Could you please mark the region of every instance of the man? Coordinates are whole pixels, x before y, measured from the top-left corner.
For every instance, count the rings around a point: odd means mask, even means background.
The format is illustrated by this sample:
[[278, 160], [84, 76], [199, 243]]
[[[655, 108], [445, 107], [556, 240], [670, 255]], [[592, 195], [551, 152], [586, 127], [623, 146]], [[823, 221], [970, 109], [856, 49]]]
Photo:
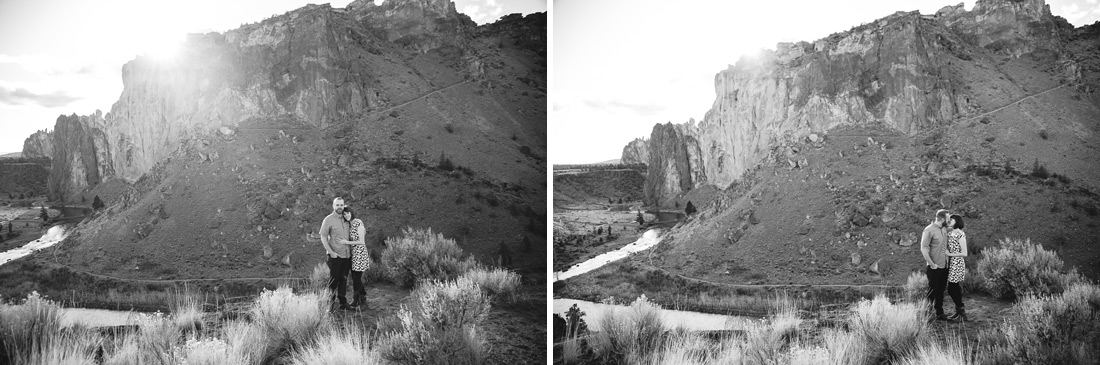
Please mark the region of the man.
[[332, 213], [325, 217], [320, 228], [320, 237], [327, 256], [327, 265], [330, 270], [330, 279], [329, 286], [336, 298], [340, 309], [345, 310], [350, 309], [346, 299], [347, 280], [351, 267], [350, 249], [348, 245], [338, 243], [338, 239], [346, 240], [349, 236], [349, 225], [342, 217], [345, 204], [343, 198], [337, 197], [332, 202], [333, 209]]
[[936, 315], [935, 320], [949, 320], [944, 313], [943, 306], [944, 294], [948, 280], [948, 272], [946, 260], [945, 246], [947, 240], [944, 228], [948, 215], [947, 210], [942, 209], [937, 211], [933, 222], [924, 228], [922, 235], [920, 249], [926, 263], [926, 275], [929, 285], [928, 301], [932, 305]]

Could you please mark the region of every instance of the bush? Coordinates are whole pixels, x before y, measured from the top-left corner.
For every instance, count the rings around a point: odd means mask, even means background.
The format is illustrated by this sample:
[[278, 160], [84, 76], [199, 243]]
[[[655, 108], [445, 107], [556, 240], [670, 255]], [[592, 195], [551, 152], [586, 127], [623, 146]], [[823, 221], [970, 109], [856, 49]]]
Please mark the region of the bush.
[[331, 277], [330, 270], [325, 262], [316, 264], [309, 277], [310, 287], [316, 290], [322, 290], [328, 287]]
[[19, 305], [0, 305], [0, 363], [19, 364], [91, 363], [95, 360], [92, 351], [97, 347], [98, 338], [95, 333], [81, 328], [62, 328], [60, 310], [56, 304], [33, 292]]
[[258, 326], [266, 340], [262, 354], [254, 359], [264, 363], [288, 353], [298, 351], [313, 343], [332, 328], [329, 310], [329, 292], [294, 294], [290, 288], [283, 286], [273, 291], [264, 290], [253, 303], [249, 312], [254, 326]]
[[368, 339], [363, 336], [361, 331], [358, 327], [353, 325], [342, 331], [331, 333], [322, 337], [315, 346], [307, 349], [294, 355], [290, 364], [297, 365], [322, 364], [345, 365], [361, 365], [384, 364], [380, 354], [370, 348]]
[[1055, 294], [1060, 293], [1071, 284], [1080, 281], [1080, 277], [1074, 270], [1067, 274], [1060, 273], [1065, 263], [1052, 251], [1043, 250], [1042, 245], [1032, 245], [1030, 239], [1024, 240], [1006, 238], [997, 242], [1001, 246], [988, 248], [983, 251], [983, 257], [977, 262], [976, 273], [982, 277], [982, 289], [995, 296], [1006, 299], [1013, 299], [1028, 293], [1039, 294]]
[[485, 342], [476, 327], [488, 316], [490, 308], [489, 299], [481, 291], [477, 284], [465, 277], [454, 281], [426, 281], [416, 288], [411, 296], [412, 309], [403, 306], [397, 315], [401, 322], [396, 331], [389, 332], [380, 342], [379, 349], [383, 357], [393, 362], [416, 364], [481, 364], [486, 356]]
[[439, 280], [453, 279], [475, 265], [471, 259], [461, 260], [463, 253], [453, 239], [446, 238], [441, 234], [435, 233], [429, 228], [424, 230], [420, 229], [405, 228], [401, 237], [387, 238], [386, 243], [387, 248], [381, 253], [381, 264], [384, 268], [387, 275], [395, 284], [410, 287], [417, 281], [430, 279]]
[[470, 270], [463, 274], [462, 277], [469, 279], [491, 295], [503, 297], [511, 297], [520, 285], [520, 276], [513, 272], [500, 268], [488, 269], [479, 267]]
[[[909, 302], [918, 302], [926, 298], [929, 290], [928, 280], [926, 275], [920, 272], [914, 272], [910, 274], [904, 287], [907, 298]], [[968, 277], [972, 277], [974, 275], [968, 275]]]
[[1033, 176], [1037, 178], [1044, 179], [1050, 177], [1050, 174], [1044, 165], [1039, 164], [1037, 158], [1033, 164], [1033, 168], [1031, 174]]
[[599, 320], [599, 331], [589, 338], [590, 344], [595, 355], [600, 363], [610, 363], [621, 364], [630, 363], [629, 359], [642, 359], [651, 355], [661, 345], [661, 337], [665, 330], [664, 324], [660, 316], [660, 309], [657, 305], [649, 302], [643, 294], [632, 303], [628, 309], [611, 311]]
[[1049, 364], [1078, 364], [1093, 363], [1100, 355], [1100, 286], [1077, 282], [1060, 296], [1027, 296], [1015, 305], [1014, 310], [1021, 318], [1013, 324], [1005, 323], [1002, 328], [1007, 340], [1005, 346], [997, 351], [1010, 359], [999, 359], [1003, 362]]
[[858, 303], [852, 316], [849, 321], [851, 332], [865, 344], [867, 350], [865, 354], [868, 363], [893, 363], [906, 354], [917, 349], [921, 344], [927, 341], [928, 321], [925, 302], [891, 304], [885, 296], [880, 295], [871, 300], [864, 300]]

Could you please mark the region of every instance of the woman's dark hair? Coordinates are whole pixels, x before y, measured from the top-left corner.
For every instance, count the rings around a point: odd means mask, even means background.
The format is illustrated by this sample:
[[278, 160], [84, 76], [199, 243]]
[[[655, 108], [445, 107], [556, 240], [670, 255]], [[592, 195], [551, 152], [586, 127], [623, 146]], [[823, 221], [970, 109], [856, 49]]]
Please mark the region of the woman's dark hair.
[[964, 224], [963, 220], [961, 216], [956, 214], [957, 215], [951, 215], [951, 217], [950, 218], [955, 220], [955, 223], [953, 227], [955, 229], [962, 229], [964, 228]]
[[356, 217], [356, 215], [352, 209], [352, 208], [345, 206], [344, 209], [344, 213], [349, 213], [351, 214], [351, 218], [347, 221], [349, 222], [354, 221]]

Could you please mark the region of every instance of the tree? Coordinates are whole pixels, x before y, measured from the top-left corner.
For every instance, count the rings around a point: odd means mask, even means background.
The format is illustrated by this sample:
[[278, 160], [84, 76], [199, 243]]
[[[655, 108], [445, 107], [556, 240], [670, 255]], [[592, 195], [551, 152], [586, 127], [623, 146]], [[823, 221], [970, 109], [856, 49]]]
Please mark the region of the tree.
[[40, 218], [43, 222], [44, 224], [49, 218], [48, 212], [46, 208], [46, 207], [42, 206], [40, 209]]
[[608, 204], [612, 204], [614, 203], [612, 199], [612, 198], [609, 197], [608, 200]]
[[81, 204], [86, 204], [86, 197], [83, 195], [81, 195]]
[[586, 314], [578, 308], [577, 304], [573, 304], [570, 309], [567, 310], [565, 318], [567, 323], [566, 330], [566, 337], [575, 338], [587, 334], [587, 326], [583, 318]]
[[612, 234], [612, 227], [609, 225], [607, 229], [607, 234], [609, 238]]
[[691, 201], [688, 201], [685, 207], [685, 212], [687, 215], [691, 215], [697, 211], [695, 207]]
[[623, 199], [620, 197], [618, 201], [619, 204], [623, 204]]
[[93, 205], [92, 203], [93, 210], [97, 211], [104, 207], [104, 204], [98, 195], [96, 195], [93, 200]]
[[603, 233], [603, 229], [602, 227], [598, 227], [597, 231], [597, 235], [602, 235]]
[[453, 171], [455, 167], [453, 163], [450, 159], [446, 157], [444, 153], [441, 152], [441, 154], [439, 162], [438, 167], [446, 171]]
[[638, 212], [636, 217], [636, 221], [637, 221], [639, 225], [644, 225], [645, 222], [643, 214], [640, 212]]

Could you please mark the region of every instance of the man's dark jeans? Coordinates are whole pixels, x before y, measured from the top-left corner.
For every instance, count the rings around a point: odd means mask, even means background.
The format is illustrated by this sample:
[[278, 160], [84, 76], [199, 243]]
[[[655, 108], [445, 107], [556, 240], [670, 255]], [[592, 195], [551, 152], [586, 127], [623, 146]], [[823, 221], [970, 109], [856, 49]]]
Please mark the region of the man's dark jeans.
[[929, 291], [927, 297], [928, 301], [933, 307], [937, 316], [944, 315], [943, 303], [944, 301], [944, 293], [946, 289], [948, 281], [948, 269], [944, 267], [936, 269], [931, 269], [930, 266], [926, 266], [926, 274], [929, 285]]
[[346, 298], [347, 278], [351, 268], [351, 258], [333, 258], [329, 255], [327, 262], [330, 272], [330, 278], [329, 287], [333, 292], [341, 306], [345, 306], [348, 304]]

